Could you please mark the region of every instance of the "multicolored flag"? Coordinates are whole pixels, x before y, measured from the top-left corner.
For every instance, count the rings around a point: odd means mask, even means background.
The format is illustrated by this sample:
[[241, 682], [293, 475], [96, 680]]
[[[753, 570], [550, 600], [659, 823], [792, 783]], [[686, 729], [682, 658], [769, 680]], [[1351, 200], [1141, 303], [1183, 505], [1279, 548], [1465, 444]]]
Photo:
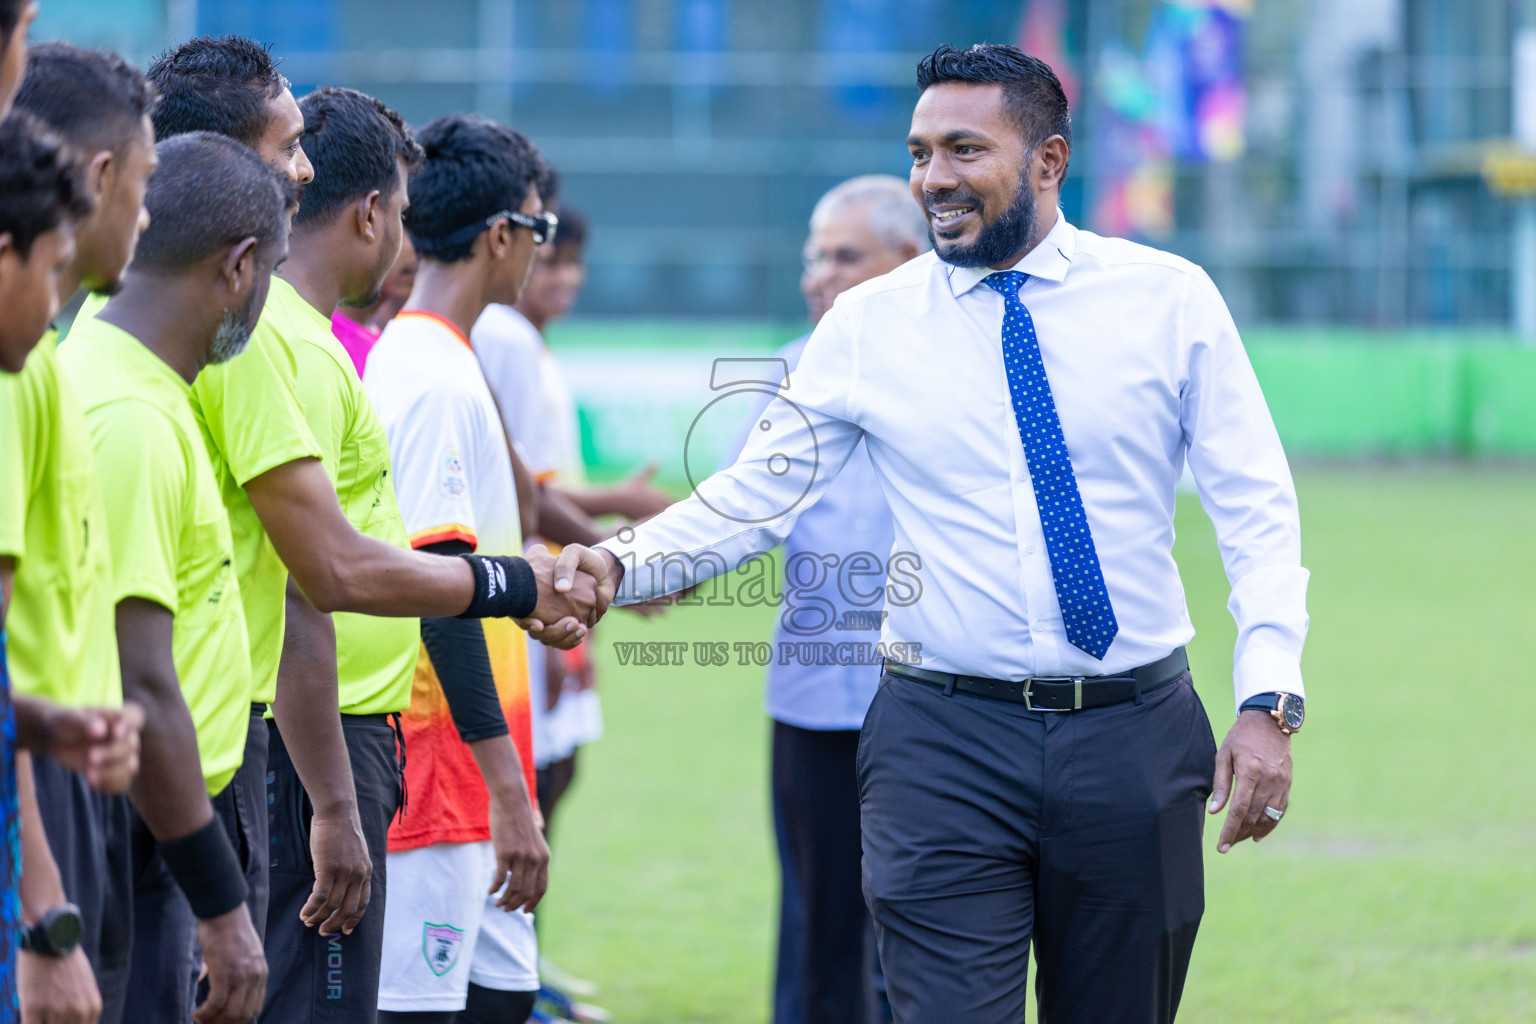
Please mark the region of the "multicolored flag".
[[1243, 49], [1247, 21], [1252, 12], [1252, 0], [1166, 0], [1155, 9], [1140, 56], [1118, 40], [1107, 41], [1100, 49], [1094, 75], [1096, 173], [1089, 217], [1096, 230], [1118, 235], [1157, 238], [1173, 229], [1173, 161], [1223, 162], [1237, 159], [1243, 154], [1246, 104]]

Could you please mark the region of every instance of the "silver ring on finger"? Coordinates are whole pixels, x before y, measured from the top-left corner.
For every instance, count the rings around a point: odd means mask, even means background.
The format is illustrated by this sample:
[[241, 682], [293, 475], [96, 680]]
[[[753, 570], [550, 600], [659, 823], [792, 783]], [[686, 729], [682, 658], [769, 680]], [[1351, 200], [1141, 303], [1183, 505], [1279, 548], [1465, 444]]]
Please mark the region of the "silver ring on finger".
[[1285, 812], [1272, 806], [1266, 806], [1263, 813], [1272, 820], [1278, 823], [1282, 818]]

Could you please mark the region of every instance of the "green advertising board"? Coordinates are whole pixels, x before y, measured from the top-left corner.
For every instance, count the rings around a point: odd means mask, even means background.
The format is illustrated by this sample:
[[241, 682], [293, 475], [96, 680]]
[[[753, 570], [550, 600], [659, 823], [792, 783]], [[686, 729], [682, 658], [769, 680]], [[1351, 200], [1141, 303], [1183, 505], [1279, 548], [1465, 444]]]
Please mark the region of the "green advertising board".
[[[1536, 457], [1536, 351], [1496, 335], [1383, 334], [1360, 331], [1307, 331], [1270, 329], [1250, 331], [1245, 343], [1286, 449], [1294, 458]], [[572, 381], [579, 405], [584, 453], [595, 477], [611, 477], [656, 461], [661, 478], [681, 488], [688, 485], [688, 468], [711, 467], [730, 452], [752, 399], [713, 385], [715, 359], [765, 358], [806, 329], [792, 324], [586, 322], [559, 326], [550, 338]]]

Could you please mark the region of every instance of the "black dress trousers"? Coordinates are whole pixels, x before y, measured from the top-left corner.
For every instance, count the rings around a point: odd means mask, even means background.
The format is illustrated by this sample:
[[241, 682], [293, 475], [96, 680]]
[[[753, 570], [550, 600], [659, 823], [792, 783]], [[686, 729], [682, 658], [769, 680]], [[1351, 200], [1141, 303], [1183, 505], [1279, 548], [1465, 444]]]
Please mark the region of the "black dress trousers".
[[1209, 721], [1188, 677], [1134, 702], [1066, 713], [1032, 712], [1025, 707], [962, 694], [886, 674], [865, 721], [858, 756], [864, 858], [863, 887], [875, 924], [892, 1009], [898, 1024], [1019, 1024], [1024, 1018], [1031, 943], [1038, 963], [1036, 989], [1041, 1024], [1160, 1024], [1174, 1020], [1203, 907], [1202, 830], [1213, 779], [1215, 745]]

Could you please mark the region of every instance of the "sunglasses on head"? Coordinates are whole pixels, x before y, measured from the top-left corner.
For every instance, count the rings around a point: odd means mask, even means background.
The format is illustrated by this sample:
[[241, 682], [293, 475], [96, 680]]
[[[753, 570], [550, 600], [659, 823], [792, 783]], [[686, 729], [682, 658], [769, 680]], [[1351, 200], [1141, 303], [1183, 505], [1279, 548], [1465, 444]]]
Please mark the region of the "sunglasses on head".
[[559, 220], [555, 214], [547, 212], [534, 216], [511, 210], [503, 210], [489, 217], [485, 222], [487, 227], [492, 226], [498, 219], [505, 218], [513, 223], [529, 229], [536, 244], [541, 245], [551, 241], [555, 238]]
[[559, 221], [555, 214], [547, 212], [535, 216], [508, 209], [504, 209], [454, 232], [441, 241], [443, 245], [454, 245], [474, 238], [503, 219], [529, 229], [536, 244], [542, 245], [554, 240]]

